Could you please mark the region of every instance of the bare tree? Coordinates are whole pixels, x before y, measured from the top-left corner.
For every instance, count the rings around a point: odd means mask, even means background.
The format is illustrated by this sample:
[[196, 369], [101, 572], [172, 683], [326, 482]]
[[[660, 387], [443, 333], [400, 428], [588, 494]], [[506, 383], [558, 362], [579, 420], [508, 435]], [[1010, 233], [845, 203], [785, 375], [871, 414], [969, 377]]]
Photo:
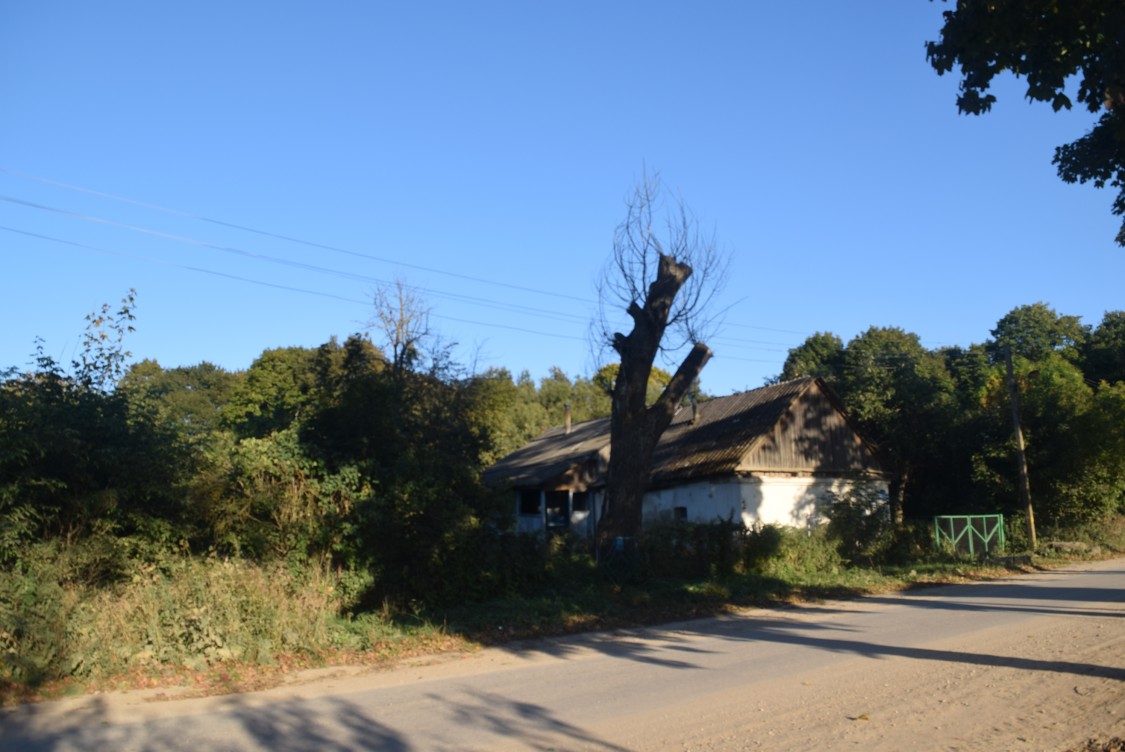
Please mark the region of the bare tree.
[[[612, 256], [599, 284], [600, 315], [596, 325], [601, 345], [611, 347], [621, 359], [612, 394], [611, 443], [607, 487], [607, 512], [600, 521], [599, 536], [602, 543], [618, 537], [635, 536], [641, 527], [642, 499], [650, 478], [652, 459], [656, 444], [712, 354], [703, 341], [712, 323], [706, 312], [725, 275], [725, 260], [716, 250], [714, 240], [699, 233], [698, 224], [681, 199], [669, 207], [664, 203], [659, 177], [645, 175], [627, 199], [626, 217], [616, 230]], [[672, 378], [654, 404], [645, 405], [650, 375], [657, 355], [669, 356], [687, 349]], [[615, 330], [606, 307], [623, 308], [633, 323], [628, 335]], [[661, 224], [659, 237], [654, 225]]]
[[430, 310], [414, 289], [400, 279], [389, 285], [382, 285], [375, 291], [373, 300], [374, 316], [368, 323], [368, 329], [379, 330], [388, 349], [391, 371], [396, 380], [400, 380], [405, 372], [413, 369], [422, 353], [422, 346], [432, 335], [429, 322]]
[[432, 328], [430, 323], [431, 309], [418, 288], [411, 286], [400, 278], [391, 283], [380, 285], [373, 295], [374, 316], [367, 322], [367, 330], [380, 332], [384, 356], [395, 382], [401, 385], [407, 373], [422, 374], [447, 382], [463, 375], [463, 369], [454, 361], [454, 352], [459, 343], [448, 339]]

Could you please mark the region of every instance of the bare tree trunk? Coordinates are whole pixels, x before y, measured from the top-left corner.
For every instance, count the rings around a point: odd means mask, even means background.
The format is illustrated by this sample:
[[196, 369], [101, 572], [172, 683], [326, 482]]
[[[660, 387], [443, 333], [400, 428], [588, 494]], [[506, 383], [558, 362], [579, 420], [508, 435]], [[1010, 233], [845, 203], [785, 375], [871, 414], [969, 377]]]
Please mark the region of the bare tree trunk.
[[691, 267], [670, 256], [661, 254], [656, 278], [650, 286], [642, 307], [634, 302], [627, 311], [633, 320], [633, 328], [629, 335], [616, 334], [612, 345], [622, 359], [613, 391], [610, 461], [607, 483], [608, 513], [603, 520], [599, 538], [604, 542], [619, 537], [636, 536], [641, 526], [643, 494], [649, 482], [654, 449], [674, 414], [711, 355], [710, 349], [703, 343], [695, 344], [656, 403], [647, 407], [645, 401], [651, 369], [665, 331], [675, 297], [692, 273]]
[[[627, 200], [628, 214], [615, 233], [612, 258], [599, 286], [601, 313], [598, 326], [602, 343], [616, 351], [621, 363], [612, 390], [610, 453], [606, 490], [607, 514], [599, 521], [598, 542], [603, 547], [618, 537], [635, 537], [641, 529], [643, 496], [651, 478], [653, 454], [657, 443], [712, 353], [703, 342], [711, 325], [705, 314], [709, 302], [721, 286], [725, 273], [724, 259], [716, 253], [713, 240], [701, 236], [695, 221], [682, 202], [665, 213], [659, 177], [646, 175]], [[672, 352], [684, 347], [691, 348], [655, 403], [645, 404], [655, 359], [660, 351]], [[620, 333], [605, 312], [607, 304], [627, 312], [633, 323], [628, 335]], [[663, 243], [654, 228], [664, 225]]]
[[909, 476], [909, 467], [902, 465], [895, 469], [889, 484], [889, 504], [892, 523], [896, 526], [902, 526], [904, 522], [904, 509], [905, 491]]

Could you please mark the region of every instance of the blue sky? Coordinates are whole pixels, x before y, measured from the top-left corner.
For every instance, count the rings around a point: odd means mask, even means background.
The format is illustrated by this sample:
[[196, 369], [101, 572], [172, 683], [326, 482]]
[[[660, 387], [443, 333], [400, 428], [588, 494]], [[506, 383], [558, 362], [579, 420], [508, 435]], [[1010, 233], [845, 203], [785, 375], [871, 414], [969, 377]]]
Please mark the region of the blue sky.
[[956, 78], [937, 76], [925, 62], [924, 42], [937, 37], [944, 4], [918, 0], [875, 0], [867, 3], [647, 2], [80, 2], [5, 3], [0, 19], [0, 240], [3, 258], [0, 366], [25, 366], [40, 336], [48, 353], [65, 362], [74, 356], [88, 312], [136, 287], [138, 319], [129, 349], [168, 367], [208, 361], [239, 370], [269, 347], [316, 345], [364, 329], [377, 285], [401, 278], [429, 302], [433, 328], [458, 345], [457, 358], [477, 371], [495, 365], [541, 378], [555, 364], [572, 376], [592, 373], [597, 363], [587, 338], [598, 275], [607, 260], [626, 193], [647, 168], [680, 195], [732, 261], [718, 305], [726, 313], [701, 383], [713, 395], [755, 387], [780, 370], [787, 350], [818, 330], [850, 338], [873, 325], [903, 327], [931, 347], [982, 342], [1000, 317], [1016, 306], [1040, 301], [1096, 325], [1106, 310], [1120, 309], [1125, 250], [1116, 247], [1110, 192], [1062, 184], [1050, 163], [1054, 147], [1084, 134], [1095, 116], [1028, 104], [1017, 81], [1000, 81], [995, 112], [977, 119], [956, 114]]

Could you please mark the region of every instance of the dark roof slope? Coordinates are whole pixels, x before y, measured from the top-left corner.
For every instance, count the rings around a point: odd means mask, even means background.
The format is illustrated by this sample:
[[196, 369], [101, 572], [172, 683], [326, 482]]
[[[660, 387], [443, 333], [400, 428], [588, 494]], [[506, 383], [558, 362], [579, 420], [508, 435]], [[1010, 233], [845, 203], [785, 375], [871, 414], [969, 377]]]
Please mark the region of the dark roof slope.
[[692, 407], [681, 408], [660, 440], [653, 457], [653, 481], [659, 481], [673, 478], [700, 477], [734, 472], [742, 458], [756, 441], [770, 433], [793, 403], [818, 380], [811, 376], [775, 384], [745, 392], [697, 403], [698, 418], [692, 422]]
[[[805, 377], [698, 403], [696, 421], [690, 406], [680, 408], [662, 437], [654, 453], [652, 479], [656, 483], [733, 473], [755, 444], [769, 435], [798, 400], [814, 388], [843, 416], [843, 408], [834, 394], [818, 377]], [[506, 480], [518, 487], [534, 487], [557, 477], [579, 464], [596, 457], [608, 458], [610, 435], [609, 418], [576, 424], [568, 435], [562, 427], [551, 429], [485, 471], [485, 482], [496, 483]]]
[[520, 449], [508, 455], [486, 470], [483, 477], [486, 483], [509, 482], [516, 486], [537, 486], [557, 477], [575, 465], [593, 457], [603, 450], [608, 455], [610, 425], [608, 417], [575, 424], [568, 435], [563, 427], [551, 428]]

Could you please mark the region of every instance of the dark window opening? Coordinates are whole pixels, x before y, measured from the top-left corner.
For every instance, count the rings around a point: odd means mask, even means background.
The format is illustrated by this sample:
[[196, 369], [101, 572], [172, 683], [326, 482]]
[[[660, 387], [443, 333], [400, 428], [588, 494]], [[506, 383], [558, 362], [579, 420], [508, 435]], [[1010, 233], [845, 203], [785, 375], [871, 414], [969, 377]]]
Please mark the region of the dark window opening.
[[548, 491], [546, 494], [546, 506], [547, 528], [565, 528], [569, 526], [569, 512], [568, 508], [569, 500], [569, 492], [564, 490], [562, 491]]
[[519, 492], [519, 515], [533, 515], [538, 516], [540, 513], [540, 490], [525, 490]]
[[687, 507], [683, 506], [678, 506], [673, 508], [673, 516], [674, 520], [679, 521], [687, 521]]
[[577, 491], [572, 494], [572, 510], [575, 512], [587, 512], [590, 508], [590, 500], [588, 491]]

